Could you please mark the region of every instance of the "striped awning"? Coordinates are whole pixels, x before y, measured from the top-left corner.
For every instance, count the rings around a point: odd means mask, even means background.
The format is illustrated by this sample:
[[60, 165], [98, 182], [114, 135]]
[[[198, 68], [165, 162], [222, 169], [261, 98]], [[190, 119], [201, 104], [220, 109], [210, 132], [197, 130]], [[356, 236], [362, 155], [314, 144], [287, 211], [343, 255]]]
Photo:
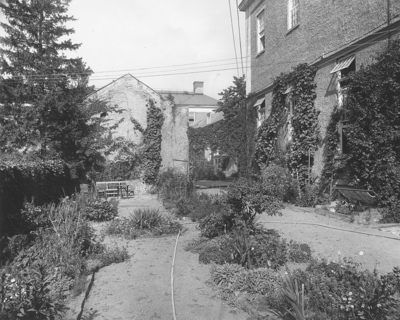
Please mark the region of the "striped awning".
[[265, 98], [264, 98], [257, 100], [257, 101], [254, 105], [254, 107], [257, 107], [261, 105], [265, 100]]
[[291, 86], [289, 86], [284, 93], [285, 94], [291, 93], [293, 89]]
[[354, 55], [340, 60], [338, 62], [334, 68], [330, 73], [334, 73], [338, 71], [342, 70], [349, 67], [352, 62], [354, 61], [355, 57]]

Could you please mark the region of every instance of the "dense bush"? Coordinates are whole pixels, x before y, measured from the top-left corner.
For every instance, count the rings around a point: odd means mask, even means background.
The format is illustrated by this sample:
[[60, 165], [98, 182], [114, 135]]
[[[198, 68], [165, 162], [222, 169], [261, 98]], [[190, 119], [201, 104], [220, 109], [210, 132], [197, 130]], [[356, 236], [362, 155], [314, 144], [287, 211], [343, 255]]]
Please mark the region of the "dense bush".
[[105, 221], [109, 221], [114, 219], [118, 214], [118, 200], [113, 198], [109, 202], [105, 199], [98, 199], [91, 201], [89, 201], [84, 211], [85, 218], [90, 221], [99, 221], [97, 222]]
[[353, 319], [365, 319], [369, 320], [398, 319], [400, 308], [400, 300], [397, 298], [400, 293], [400, 269], [395, 268], [393, 272], [386, 275], [378, 275], [377, 272], [373, 272], [358, 269], [358, 265], [349, 261], [345, 261], [341, 263], [323, 261], [312, 261], [305, 271], [297, 270], [293, 272], [293, 276], [297, 281], [305, 286], [305, 306], [307, 319], [319, 320], [322, 319], [332, 320]]
[[187, 175], [175, 169], [168, 168], [168, 169], [159, 173], [157, 179], [155, 186], [157, 191], [159, 195], [164, 201], [167, 200], [176, 201], [182, 198], [186, 198], [192, 194], [193, 188], [193, 183], [187, 176]]
[[196, 158], [192, 160], [191, 164], [192, 166], [193, 176], [194, 180], [224, 180], [227, 178], [226, 177], [223, 171], [219, 168], [215, 169], [214, 165], [209, 161], [206, 160], [202, 154], [201, 156]]
[[264, 268], [249, 270], [235, 264], [224, 264], [222, 265], [214, 265], [211, 270], [211, 283], [217, 288], [219, 293], [223, 299], [234, 305], [238, 305], [237, 302], [238, 293], [245, 293], [261, 295], [272, 297], [278, 295], [282, 280], [280, 274], [273, 270]]
[[66, 198], [57, 205], [51, 204], [37, 208], [28, 203], [25, 207], [25, 213], [31, 212], [36, 213], [32, 220], [31, 227], [37, 226], [37, 229], [30, 232], [31, 239], [27, 242], [23, 234], [18, 244], [18, 254], [16, 250], [17, 236], [9, 244], [11, 261], [5, 267], [1, 269], [2, 281], [0, 288], [0, 312], [2, 318], [17, 319], [52, 319], [62, 312], [66, 295], [77, 277], [86, 271], [86, 256], [99, 253], [104, 250], [93, 230], [84, 218], [83, 213], [80, 209], [81, 202]]
[[218, 264], [227, 263], [235, 263], [248, 268], [268, 268], [277, 269], [288, 262], [292, 262], [301, 263], [310, 261], [311, 257], [311, 248], [306, 244], [293, 241], [287, 241], [281, 237], [276, 231], [271, 229], [267, 230], [257, 228], [256, 230], [246, 233], [244, 230], [236, 229], [227, 234], [223, 234], [206, 241], [202, 241], [189, 247], [191, 251], [199, 253], [199, 260], [203, 263], [209, 263], [212, 261]]
[[209, 195], [204, 193], [196, 194], [198, 193], [193, 193], [190, 198], [180, 198], [175, 204], [175, 213], [179, 216], [189, 216], [192, 221], [198, 221], [207, 216], [211, 214], [220, 212], [224, 210], [225, 206], [224, 197], [220, 195]]
[[269, 186], [269, 192], [274, 195], [278, 198], [285, 202], [294, 202], [297, 197], [297, 191], [295, 179], [293, 179], [288, 169], [273, 163], [263, 169], [262, 170], [261, 174], [264, 184]]
[[240, 178], [236, 182], [229, 186], [226, 198], [227, 209], [234, 215], [237, 223], [242, 223], [248, 227], [252, 228], [257, 214], [265, 213], [269, 215], [274, 215], [279, 214], [279, 209], [283, 208], [282, 201], [282, 196], [277, 191], [275, 186], [261, 180], [255, 178], [251, 179]]
[[35, 205], [40, 205], [52, 202], [58, 202], [61, 197], [71, 194], [79, 189], [79, 184], [72, 179], [69, 168], [64, 162], [55, 160], [41, 161], [41, 162], [17, 160], [12, 162], [0, 161], [0, 198], [0, 232], [9, 236], [18, 233], [24, 233], [23, 226], [19, 222], [21, 221], [20, 212], [25, 201], [29, 202], [33, 200]]

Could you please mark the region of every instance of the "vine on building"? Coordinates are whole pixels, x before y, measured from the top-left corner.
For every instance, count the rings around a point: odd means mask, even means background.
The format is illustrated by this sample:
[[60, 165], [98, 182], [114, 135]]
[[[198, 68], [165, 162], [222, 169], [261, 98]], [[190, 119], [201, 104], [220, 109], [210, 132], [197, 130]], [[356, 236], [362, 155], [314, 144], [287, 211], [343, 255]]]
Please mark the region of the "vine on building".
[[255, 154], [255, 160], [260, 168], [267, 167], [270, 163], [280, 161], [284, 153], [285, 163], [297, 179], [301, 186], [303, 186], [310, 181], [310, 168], [313, 164], [314, 153], [316, 151], [319, 139], [318, 112], [315, 107], [314, 103], [316, 96], [315, 90], [316, 86], [314, 80], [317, 68], [306, 64], [300, 64], [289, 73], [283, 73], [275, 79], [272, 97], [272, 103], [270, 116], [265, 120], [259, 129], [257, 135], [257, 146]]

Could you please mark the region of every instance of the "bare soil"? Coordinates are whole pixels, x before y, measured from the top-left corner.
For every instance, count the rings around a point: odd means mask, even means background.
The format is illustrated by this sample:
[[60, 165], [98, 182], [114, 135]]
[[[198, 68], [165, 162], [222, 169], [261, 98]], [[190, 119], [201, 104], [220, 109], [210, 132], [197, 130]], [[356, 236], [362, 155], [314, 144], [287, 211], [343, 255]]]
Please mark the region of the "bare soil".
[[[176, 236], [140, 239], [129, 241], [108, 237], [104, 240], [111, 245], [115, 243], [127, 247], [131, 259], [123, 263], [111, 265], [100, 270], [95, 276], [94, 284], [84, 308], [82, 319], [110, 320], [115, 319], [173, 319], [171, 296], [171, 267]], [[261, 215], [259, 221], [269, 228], [276, 229], [285, 238], [309, 244], [317, 256], [336, 261], [348, 257], [361, 264], [361, 267], [370, 269], [377, 268], [382, 273], [390, 272], [394, 266], [400, 266], [400, 236], [386, 231], [373, 218], [367, 223], [351, 223], [338, 216], [323, 210], [296, 207], [288, 204], [280, 216]], [[185, 245], [199, 235], [194, 224], [184, 219], [186, 230], [179, 239], [176, 256], [174, 276], [174, 290], [176, 315], [178, 320], [247, 319], [248, 315], [242, 311], [230, 307], [216, 297], [206, 282], [209, 278], [209, 266], [199, 264], [197, 255], [184, 250]], [[129, 216], [135, 207], [157, 207], [163, 209], [156, 196], [144, 195], [120, 200], [120, 217]], [[66, 319], [77, 319], [84, 294], [69, 302], [70, 309]], [[395, 230], [399, 226], [390, 226]]]

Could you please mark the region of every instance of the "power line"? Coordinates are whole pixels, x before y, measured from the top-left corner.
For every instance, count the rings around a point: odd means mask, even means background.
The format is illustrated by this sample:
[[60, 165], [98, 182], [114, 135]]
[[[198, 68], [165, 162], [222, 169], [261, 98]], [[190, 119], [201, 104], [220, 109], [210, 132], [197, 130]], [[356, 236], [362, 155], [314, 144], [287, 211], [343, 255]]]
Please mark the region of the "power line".
[[243, 60], [242, 48], [241, 35], [240, 26], [239, 13], [239, 9], [238, 0], [236, 0], [237, 17], [238, 25], [239, 42], [240, 50], [241, 61], [242, 71], [242, 75], [244, 75]]
[[[231, 65], [236, 63], [232, 62], [230, 63], [198, 67], [179, 69], [160, 71], [161, 72], [167, 72], [169, 73], [157, 74], [150, 74], [156, 72], [154, 71], [136, 74], [135, 77], [153, 77], [168, 76], [210, 72], [221, 71], [233, 70], [238, 68], [237, 63], [235, 68], [221, 68], [217, 69], [207, 70], [191, 71], [194, 69], [200, 69], [225, 66]], [[64, 79], [68, 79], [68, 76], [58, 75], [57, 74], [53, 75], [50, 74], [45, 77], [37, 75], [20, 75], [21, 79], [24, 79], [24, 77], [32, 77], [34, 81], [42, 81], [53, 82]], [[258, 67], [263, 67], [272, 65], [287, 64], [293, 64], [303, 62], [305, 62], [309, 59], [304, 59], [300, 60], [292, 60], [275, 62], [271, 62], [263, 64], [259, 64]], [[353, 48], [362, 47], [381, 42], [387, 39], [381, 39], [374, 41], [369, 41], [362, 44], [357, 44], [349, 45], [347, 46]], [[90, 81], [109, 80], [113, 80], [117, 78], [117, 75], [111, 75], [109, 76], [105, 75], [102, 77], [95, 77], [91, 76]], [[381, 31], [374, 34], [385, 34], [389, 33], [389, 31]], [[19, 80], [9, 79], [8, 82], [20, 82]], [[223, 59], [222, 61], [228, 61], [234, 59]], [[183, 71], [188, 69], [188, 72], [175, 72], [178, 71]], [[400, 28], [397, 28], [393, 30], [400, 30]], [[198, 63], [194, 63], [193, 65], [200, 64]], [[79, 74], [71, 74], [72, 76]], [[192, 65], [190, 64], [184, 64], [187, 65]], [[142, 68], [145, 69], [150, 69], [148, 68]], [[336, 51], [333, 50], [329, 52]], [[249, 67], [246, 67], [247, 70]]]
[[229, 10], [231, 22], [231, 26], [233, 39], [234, 48], [236, 60], [237, 68], [237, 74], [239, 78], [239, 70], [237, 58], [237, 53], [235, 40], [234, 33], [233, 21], [231, 9], [231, 5], [230, 0], [228, 0], [229, 6]]

